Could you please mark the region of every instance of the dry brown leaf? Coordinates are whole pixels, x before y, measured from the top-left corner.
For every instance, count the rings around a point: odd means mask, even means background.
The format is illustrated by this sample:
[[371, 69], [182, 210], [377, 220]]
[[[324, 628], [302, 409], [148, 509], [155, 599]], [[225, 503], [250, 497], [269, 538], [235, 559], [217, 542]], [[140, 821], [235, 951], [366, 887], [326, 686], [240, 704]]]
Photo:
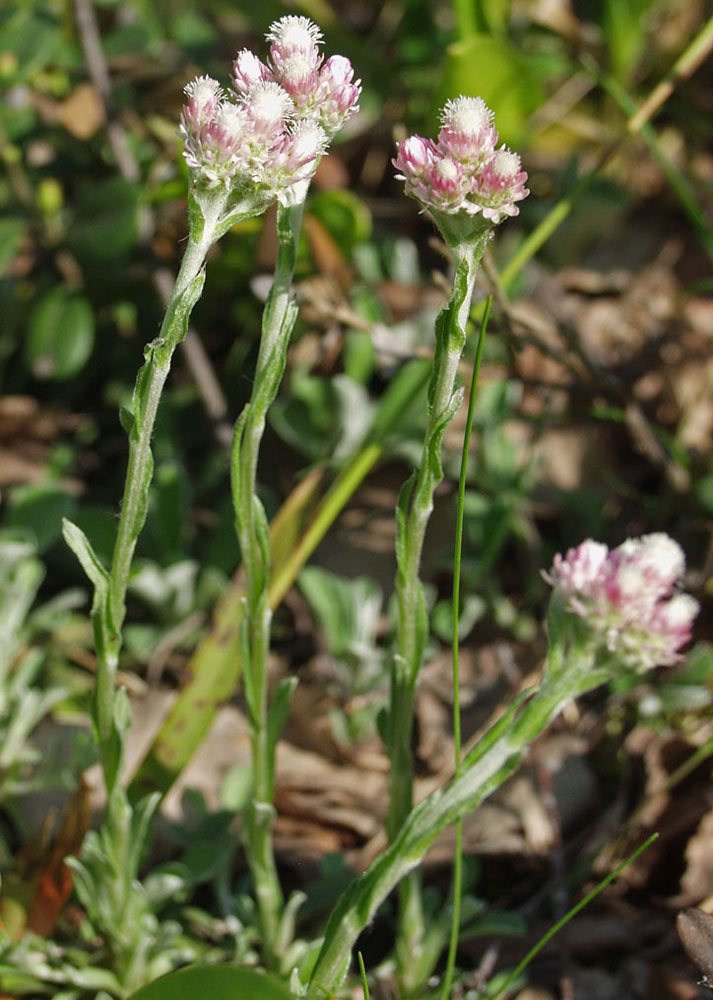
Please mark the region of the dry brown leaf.
[[686, 868], [681, 879], [681, 892], [684, 903], [698, 902], [705, 897], [713, 896], [713, 809], [710, 809], [702, 819], [696, 831], [688, 841], [685, 852]]
[[57, 105], [56, 113], [57, 119], [72, 135], [81, 140], [86, 140], [92, 137], [105, 122], [105, 108], [98, 91], [91, 83], [83, 82], [78, 85], [66, 99]]

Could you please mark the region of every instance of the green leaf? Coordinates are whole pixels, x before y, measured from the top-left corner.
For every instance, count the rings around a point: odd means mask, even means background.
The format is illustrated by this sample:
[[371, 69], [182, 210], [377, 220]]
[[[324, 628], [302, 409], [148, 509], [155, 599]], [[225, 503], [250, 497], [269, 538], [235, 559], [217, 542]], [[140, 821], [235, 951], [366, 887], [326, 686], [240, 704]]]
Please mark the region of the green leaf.
[[138, 240], [138, 213], [140, 198], [140, 187], [119, 177], [78, 187], [77, 215], [69, 235], [70, 247], [84, 266], [97, 267], [128, 253]]
[[656, 0], [604, 0], [602, 23], [612, 71], [616, 78], [625, 83], [629, 80], [648, 42], [650, 17]]
[[25, 486], [14, 491], [7, 510], [6, 523], [8, 527], [28, 529], [34, 535], [39, 553], [44, 552], [59, 539], [62, 531], [62, 519], [73, 514], [77, 501], [58, 486], [52, 483]]
[[411, 498], [417, 479], [417, 475], [415, 471], [405, 482], [400, 489], [395, 512], [397, 525], [396, 540], [396, 559], [398, 568], [401, 573], [406, 564], [407, 555], [406, 534]]
[[201, 269], [179, 296], [173, 300], [163, 325], [164, 341], [158, 340], [153, 343], [158, 361], [169, 361], [172, 353], [176, 346], [186, 338], [189, 320], [192, 310], [201, 296], [205, 279], [205, 270]]
[[0, 219], [0, 277], [14, 258], [22, 238], [27, 228], [27, 223], [23, 219], [8, 217]]
[[105, 591], [108, 585], [108, 574], [96, 555], [87, 537], [82, 530], [65, 517], [62, 522], [62, 533], [67, 544], [74, 553], [97, 592]]
[[29, 322], [29, 334], [25, 349], [25, 360], [35, 378], [60, 380], [74, 377], [84, 366], [93, 351], [95, 323], [92, 308], [88, 300], [63, 286], [58, 286], [42, 298], [32, 311]]
[[282, 679], [276, 686], [268, 714], [267, 723], [268, 738], [271, 748], [271, 757], [272, 757], [289, 714], [292, 697], [297, 684], [297, 677], [288, 677]]
[[59, 55], [62, 47], [62, 31], [59, 17], [49, 10], [49, 5], [23, 3], [7, 4], [0, 22], [0, 33], [2, 37], [2, 50], [6, 53], [12, 53], [15, 58], [15, 72], [10, 78], [3, 81], [5, 86], [14, 83], [29, 81], [36, 73]]
[[264, 973], [238, 966], [223, 965], [210, 967], [196, 966], [168, 974], [138, 991], [130, 1000], [196, 1000], [202, 998], [213, 1000], [290, 1000], [291, 995], [286, 988]]
[[321, 192], [310, 199], [309, 213], [319, 219], [344, 252], [350, 254], [355, 244], [366, 242], [370, 238], [372, 230], [372, 219], [368, 206], [356, 195], [347, 189], [337, 188]]

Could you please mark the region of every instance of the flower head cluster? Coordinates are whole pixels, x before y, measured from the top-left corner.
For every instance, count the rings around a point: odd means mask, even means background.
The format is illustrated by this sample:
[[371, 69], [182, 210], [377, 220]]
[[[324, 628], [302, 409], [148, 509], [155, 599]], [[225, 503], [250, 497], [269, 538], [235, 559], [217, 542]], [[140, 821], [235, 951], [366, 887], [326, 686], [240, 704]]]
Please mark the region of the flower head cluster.
[[567, 552], [565, 556], [557, 555], [547, 578], [567, 610], [583, 618], [610, 652], [615, 653], [631, 666], [646, 669], [656, 665], [670, 665], [681, 660], [679, 649], [690, 639], [692, 624], [698, 610], [698, 603], [690, 595], [674, 591], [685, 567], [684, 555], [679, 545], [665, 533], [655, 533], [636, 539], [630, 539], [611, 551], [603, 544], [588, 540]]
[[493, 114], [482, 99], [462, 97], [447, 102], [441, 114], [441, 128], [436, 141], [413, 135], [399, 144], [394, 164], [398, 171], [397, 177], [405, 182], [405, 191], [429, 209], [452, 215], [461, 213], [482, 218], [496, 224], [506, 217], [518, 215], [518, 203], [530, 193], [525, 186], [527, 175], [521, 168], [520, 157], [504, 147], [496, 149], [498, 136], [493, 125]]
[[211, 186], [223, 185], [237, 190], [255, 188], [270, 192], [284, 200], [293, 186], [311, 177], [332, 136], [356, 109], [361, 87], [347, 58], [335, 55], [324, 61], [319, 49], [321, 34], [317, 26], [306, 17], [287, 16], [273, 23], [266, 38], [270, 44], [270, 60], [265, 64], [247, 48], [239, 53], [233, 65], [232, 92], [226, 93], [213, 79], [203, 76], [188, 84], [180, 125], [186, 161], [199, 179]]

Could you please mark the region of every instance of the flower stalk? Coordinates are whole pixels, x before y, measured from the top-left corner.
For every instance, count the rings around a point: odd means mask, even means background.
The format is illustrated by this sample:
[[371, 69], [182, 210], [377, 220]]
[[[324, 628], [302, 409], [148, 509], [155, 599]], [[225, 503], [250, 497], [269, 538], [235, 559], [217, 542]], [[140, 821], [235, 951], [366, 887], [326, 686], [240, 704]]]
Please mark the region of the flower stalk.
[[[348, 59], [338, 55], [324, 61], [320, 52], [321, 34], [316, 25], [304, 17], [288, 16], [273, 24], [268, 35], [271, 56], [266, 64], [246, 49], [239, 53], [233, 65], [233, 84], [257, 125], [259, 157], [267, 159], [267, 175], [281, 184], [287, 175], [292, 183], [278, 198], [277, 226], [278, 250], [274, 279], [264, 312], [259, 352], [251, 397], [236, 425], [231, 458], [232, 495], [245, 580], [244, 616], [241, 625], [242, 659], [251, 738], [253, 788], [244, 823], [244, 841], [260, 919], [263, 956], [268, 969], [279, 968], [290, 938], [296, 900], [285, 906], [277, 871], [272, 840], [275, 747], [289, 708], [294, 682], [289, 679], [278, 685], [270, 705], [268, 686], [268, 658], [272, 615], [269, 588], [269, 530], [266, 515], [257, 494], [257, 463], [268, 410], [277, 394], [285, 366], [288, 345], [298, 311], [291, 293], [305, 200], [310, 180], [329, 140], [355, 109], [361, 89]], [[236, 132], [232, 156], [249, 161], [256, 156], [255, 149], [242, 141]], [[276, 123], [290, 122], [282, 137]], [[213, 115], [218, 129], [223, 123]]]
[[[426, 531], [433, 507], [434, 493], [443, 476], [440, 457], [443, 433], [461, 402], [461, 392], [456, 389], [456, 378], [466, 339], [466, 325], [479, 264], [491, 233], [491, 225], [484, 224], [468, 239], [461, 240], [451, 247], [455, 264], [455, 274], [450, 301], [438, 318], [436, 329], [436, 349], [428, 397], [428, 416], [421, 461], [418, 470], [402, 491], [397, 514], [397, 577], [396, 588], [398, 611], [397, 652], [392, 661], [390, 710], [387, 744], [391, 767], [387, 832], [391, 842], [395, 839], [413, 804], [413, 756], [412, 751], [413, 703], [427, 635], [427, 614], [419, 570]], [[410, 977], [420, 978], [418, 957], [422, 952], [425, 934], [419, 872], [415, 870], [400, 886], [400, 913], [397, 948], [402, 984], [408, 991]]]
[[256, 492], [257, 463], [267, 412], [277, 393], [284, 369], [289, 340], [296, 317], [296, 305], [290, 295], [304, 202], [288, 207], [278, 206], [278, 252], [274, 280], [263, 315], [262, 334], [252, 394], [236, 426], [231, 465], [233, 501], [245, 580], [244, 613], [241, 638], [246, 699], [248, 705], [252, 752], [253, 790], [245, 821], [244, 838], [248, 862], [253, 878], [261, 926], [263, 949], [267, 965], [274, 966], [278, 962], [277, 947], [283, 903], [272, 843], [275, 744], [289, 707], [292, 685], [283, 685], [275, 699], [271, 718], [268, 702], [268, 656], [272, 613], [269, 600], [269, 532], [266, 515]]
[[[504, 148], [496, 149], [497, 138], [492, 113], [481, 99], [461, 97], [445, 104], [437, 142], [413, 135], [400, 144], [394, 163], [407, 192], [430, 212], [451, 253], [454, 265], [454, 278], [450, 300], [437, 319], [435, 353], [429, 387], [427, 421], [420, 465], [401, 491], [397, 507], [397, 562], [396, 589], [398, 612], [396, 651], [392, 661], [390, 702], [385, 741], [391, 764], [390, 797], [386, 831], [394, 843], [413, 805], [413, 766], [412, 741], [414, 697], [428, 634], [427, 610], [419, 574], [424, 540], [433, 505], [434, 492], [442, 479], [441, 450], [444, 432], [459, 407], [463, 395], [456, 387], [457, 374], [466, 341], [466, 328], [478, 269], [496, 223], [519, 213], [517, 203], [528, 194], [518, 155]], [[406, 995], [417, 994], [430, 972], [447, 938], [447, 921], [437, 921], [426, 931], [421, 898], [420, 873], [415, 870], [400, 885], [396, 955], [400, 986]]]

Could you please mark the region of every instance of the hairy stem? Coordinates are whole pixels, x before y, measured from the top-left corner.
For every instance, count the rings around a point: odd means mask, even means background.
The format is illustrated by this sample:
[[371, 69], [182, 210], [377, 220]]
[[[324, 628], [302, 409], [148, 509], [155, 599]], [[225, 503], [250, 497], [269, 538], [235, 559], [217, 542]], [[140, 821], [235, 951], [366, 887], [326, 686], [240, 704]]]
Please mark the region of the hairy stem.
[[[427, 634], [427, 617], [419, 572], [425, 534], [433, 507], [434, 492], [442, 478], [440, 454], [443, 434], [458, 405], [460, 398], [454, 387], [466, 339], [466, 327], [477, 271], [490, 234], [490, 227], [484, 227], [477, 237], [453, 243], [455, 274], [450, 302], [438, 317], [436, 328], [436, 349], [429, 388], [427, 424], [420, 467], [401, 493], [397, 513], [397, 568], [396, 589], [398, 609], [397, 650], [392, 663], [389, 721], [387, 744], [391, 765], [390, 796], [386, 830], [391, 842], [395, 840], [413, 804], [413, 764], [412, 757], [413, 701]], [[420, 978], [419, 956], [422, 950], [424, 931], [419, 874], [415, 871], [400, 887], [399, 923], [396, 948], [402, 986], [408, 994]]]
[[253, 796], [246, 815], [245, 834], [246, 854], [253, 879], [261, 926], [265, 961], [272, 968], [279, 963], [277, 938], [283, 905], [283, 896], [277, 875], [272, 839], [275, 737], [269, 731], [268, 673], [267, 664], [272, 613], [268, 594], [269, 572], [269, 540], [266, 517], [256, 493], [257, 463], [267, 412], [277, 393], [284, 368], [287, 349], [296, 313], [290, 294], [304, 204], [289, 207], [278, 206], [278, 252], [274, 281], [263, 315], [262, 335], [252, 394], [236, 426], [232, 457], [232, 483], [236, 525], [245, 577], [245, 590], [242, 644], [246, 695], [248, 704], [252, 746]]
[[200, 292], [200, 276], [207, 252], [214, 240], [216, 227], [225, 205], [225, 196], [218, 192], [204, 206], [202, 223], [197, 234], [192, 230], [158, 338], [146, 347], [145, 362], [138, 375], [134, 395], [134, 410], [131, 419], [129, 459], [118, 527], [109, 574], [106, 604], [100, 613], [98, 627], [102, 640], [98, 644], [98, 660], [94, 702], [94, 719], [107, 791], [111, 791], [119, 775], [113, 717], [115, 679], [122, 642], [121, 633], [126, 611], [126, 595], [135, 547], [146, 517], [147, 497], [153, 470], [151, 441], [160, 399], [169, 371], [174, 351], [184, 336], [189, 314]]
[[570, 649], [565, 657], [567, 666], [558, 669], [558, 658], [562, 650], [555, 651], [540, 689], [529, 693], [529, 700], [519, 699], [488, 732], [464, 760], [461, 774], [453, 779], [443, 792], [435, 792], [411, 811], [387, 850], [348, 889], [331, 915], [307, 993], [308, 1000], [314, 1000], [338, 991], [348, 971], [352, 950], [359, 936], [393, 888], [412, 873], [440, 832], [463, 818], [499, 787], [517, 769], [527, 748], [573, 698], [595, 688], [609, 676], [606, 672], [594, 670], [592, 657], [586, 650]]

